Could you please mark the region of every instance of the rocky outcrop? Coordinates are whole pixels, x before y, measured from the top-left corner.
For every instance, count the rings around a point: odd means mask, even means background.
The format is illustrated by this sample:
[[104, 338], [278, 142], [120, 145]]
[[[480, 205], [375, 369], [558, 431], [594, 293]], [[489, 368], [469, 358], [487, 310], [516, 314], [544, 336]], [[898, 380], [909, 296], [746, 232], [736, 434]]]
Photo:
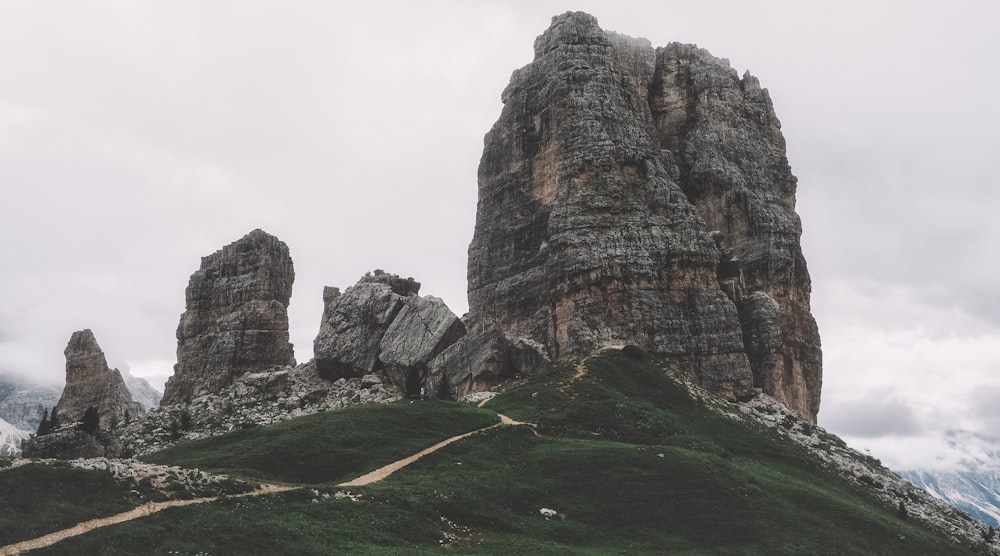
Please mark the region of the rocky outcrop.
[[154, 451], [180, 439], [202, 438], [249, 427], [262, 426], [318, 412], [338, 410], [353, 405], [397, 401], [400, 397], [398, 390], [385, 383], [380, 376], [370, 375], [354, 378], [342, 378], [332, 381], [319, 377], [313, 361], [292, 368], [242, 375], [236, 381], [219, 392], [198, 397], [188, 404], [175, 404], [150, 411], [143, 420], [134, 422], [118, 432], [125, 455], [140, 455]]
[[121, 374], [118, 370], [109, 368], [106, 359], [91, 330], [87, 329], [73, 333], [64, 353], [66, 357], [66, 383], [61, 396], [55, 407], [62, 423], [74, 423], [82, 420], [87, 409], [93, 406], [97, 411], [101, 429], [109, 429], [116, 425], [139, 417], [145, 413], [141, 405], [135, 402], [125, 384]]
[[277, 238], [258, 229], [202, 260], [200, 269], [191, 276], [186, 291], [186, 307], [177, 329], [177, 361], [173, 374], [166, 385], [160, 405], [176, 404], [201, 395], [220, 391], [242, 375], [295, 364], [293, 348], [289, 340], [287, 310], [294, 278], [293, 266], [287, 245]]
[[535, 61], [515, 72], [502, 96], [504, 111], [487, 136], [479, 171], [479, 198], [475, 231], [469, 250], [469, 322], [484, 329], [495, 326], [508, 341], [540, 345], [552, 361], [579, 357], [607, 344], [633, 343], [672, 362], [703, 386], [726, 398], [744, 399], [759, 387], [811, 420], [818, 413], [821, 378], [819, 337], [809, 309], [810, 282], [799, 246], [800, 224], [794, 210], [795, 180], [786, 161], [784, 142], [767, 93], [750, 74], [740, 78], [727, 62], [693, 46], [674, 44], [656, 50], [646, 41], [603, 31], [591, 15], [569, 12], [553, 19], [551, 27], [535, 41]]
[[66, 460], [80, 458], [94, 458], [101, 457], [116, 458], [122, 456], [122, 448], [117, 438], [110, 432], [103, 430], [99, 430], [92, 432], [86, 432], [74, 426], [68, 426], [43, 436], [39, 436], [25, 440], [22, 445], [22, 456], [26, 458], [52, 458]]
[[327, 287], [324, 292], [324, 310], [320, 330], [314, 343], [315, 365], [320, 376], [332, 380], [362, 376], [374, 373], [384, 373], [399, 389], [415, 388], [426, 380], [427, 367], [439, 354], [467, 333], [463, 323], [439, 298], [418, 296], [420, 284], [411, 278], [403, 278], [377, 270], [364, 276], [359, 282], [342, 293], [336, 288]]

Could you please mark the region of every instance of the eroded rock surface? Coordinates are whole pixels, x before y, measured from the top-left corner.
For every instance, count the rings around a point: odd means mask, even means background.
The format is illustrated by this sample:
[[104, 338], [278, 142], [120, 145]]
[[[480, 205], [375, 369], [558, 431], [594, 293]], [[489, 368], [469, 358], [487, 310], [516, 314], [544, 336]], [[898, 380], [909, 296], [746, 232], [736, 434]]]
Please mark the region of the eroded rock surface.
[[475, 326], [465, 335], [430, 362], [428, 369], [432, 384], [431, 391], [439, 391], [440, 381], [445, 379], [454, 396], [462, 397], [474, 392], [488, 391], [507, 381], [518, 379], [531, 374], [542, 368], [549, 362], [542, 346], [523, 339], [511, 340], [494, 324]]
[[220, 391], [242, 375], [295, 364], [293, 348], [289, 340], [287, 309], [294, 279], [293, 265], [287, 245], [277, 238], [258, 229], [211, 255], [202, 258], [201, 267], [191, 277], [186, 290], [186, 309], [181, 317], [177, 332], [177, 360], [173, 375], [166, 384], [161, 405], [176, 404], [204, 394]]
[[509, 342], [525, 341], [542, 346], [552, 361], [582, 356], [604, 345], [629, 343], [666, 358], [702, 385], [725, 398], [747, 398], [757, 386], [813, 421], [819, 409], [821, 365], [818, 331], [809, 310], [810, 281], [799, 246], [800, 222], [794, 211], [795, 179], [786, 160], [784, 142], [767, 93], [749, 73], [741, 79], [726, 61], [693, 46], [676, 44], [654, 50], [648, 41], [603, 31], [591, 15], [569, 12], [554, 18], [551, 27], [535, 41], [535, 61], [515, 72], [502, 96], [504, 111], [487, 136], [479, 171], [479, 197], [475, 234], [469, 250], [469, 321], [478, 327], [496, 326]]
[[64, 352], [66, 359], [66, 383], [61, 396], [55, 407], [63, 423], [74, 423], [80, 421], [89, 407], [93, 407], [97, 410], [100, 428], [109, 429], [114, 425], [138, 418], [145, 413], [143, 407], [132, 398], [119, 370], [109, 368], [104, 354], [91, 330], [86, 329], [73, 333]]
[[428, 364], [444, 350], [466, 334], [464, 323], [439, 298], [419, 295], [420, 284], [411, 278], [403, 278], [380, 270], [365, 275], [359, 282], [342, 293], [336, 288], [326, 288], [324, 292], [324, 311], [320, 330], [314, 343], [315, 362], [318, 373], [329, 380], [358, 377], [375, 373], [384, 373], [394, 385], [405, 391], [410, 373], [416, 373], [419, 379], [411, 380], [411, 387], [426, 380]]

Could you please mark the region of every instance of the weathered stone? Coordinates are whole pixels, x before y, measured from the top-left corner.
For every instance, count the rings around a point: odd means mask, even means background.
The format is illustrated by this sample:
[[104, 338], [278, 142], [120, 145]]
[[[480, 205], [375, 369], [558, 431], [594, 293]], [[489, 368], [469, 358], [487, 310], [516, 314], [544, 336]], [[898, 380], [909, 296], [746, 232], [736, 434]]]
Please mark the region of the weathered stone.
[[218, 392], [197, 397], [188, 404], [162, 406], [149, 412], [144, 419], [133, 421], [129, 426], [117, 431], [124, 455], [144, 454], [184, 438], [200, 438], [253, 426], [261, 426], [313, 413], [340, 409], [352, 403], [380, 403], [398, 400], [401, 394], [372, 374], [361, 378], [342, 379], [332, 382], [319, 377], [314, 362], [310, 361], [294, 367], [274, 371], [247, 374], [237, 378], [235, 382]]
[[[484, 326], [495, 324], [507, 339], [539, 343], [553, 361], [577, 357], [609, 344], [633, 343], [670, 361], [702, 385], [727, 398], [746, 398], [759, 386], [813, 420], [819, 407], [820, 362], [818, 333], [808, 309], [809, 279], [798, 243], [800, 228], [794, 209], [795, 180], [786, 161], [783, 140], [766, 91], [749, 74], [741, 80], [726, 63], [695, 47], [675, 44], [656, 50], [646, 41], [603, 31], [588, 14], [568, 13], [554, 18], [551, 27], [535, 41], [535, 61], [516, 71], [503, 95], [504, 111], [487, 136], [479, 171], [479, 199], [475, 232], [469, 251], [469, 321]], [[757, 311], [742, 301], [758, 290], [776, 301], [778, 342], [756, 342]]]
[[115, 458], [120, 457], [122, 452], [120, 443], [116, 437], [104, 430], [99, 430], [92, 433], [85, 432], [75, 427], [68, 427], [43, 436], [25, 440], [22, 446], [22, 456], [26, 458], [44, 458], [67, 459], [104, 457]]
[[747, 352], [753, 371], [755, 384], [805, 417], [814, 419], [819, 409], [821, 385], [821, 355], [818, 329], [810, 311], [811, 283], [799, 242], [802, 224], [794, 209], [796, 184], [785, 154], [785, 143], [769, 94], [748, 71], [741, 80], [729, 64], [694, 46], [673, 43], [657, 52], [655, 72], [650, 87], [650, 105], [661, 146], [677, 161], [680, 182], [690, 202], [698, 208], [708, 230], [716, 231], [725, 257], [719, 267], [720, 283], [728, 279], [736, 286], [729, 296], [739, 308]]
[[114, 425], [138, 418], [145, 413], [143, 407], [133, 399], [119, 371], [108, 367], [106, 359], [91, 330], [86, 329], [73, 333], [64, 352], [66, 359], [66, 383], [61, 396], [55, 407], [62, 423], [73, 423], [81, 420], [88, 408], [94, 407], [98, 414], [100, 428], [109, 429]]
[[461, 338], [429, 363], [428, 368], [431, 386], [428, 390], [436, 393], [441, 380], [446, 379], [454, 397], [465, 396], [472, 392], [486, 391], [503, 383], [535, 372], [549, 362], [541, 346], [530, 345], [524, 341], [511, 342], [496, 325], [480, 325], [469, 330], [468, 334]]
[[404, 389], [410, 372], [425, 377], [427, 364], [466, 333], [463, 323], [439, 298], [418, 296], [420, 284], [412, 279], [406, 279], [379, 271], [368, 274], [342, 294], [335, 288], [326, 288], [324, 292], [325, 307], [320, 330], [314, 343], [315, 363], [320, 375], [330, 380], [363, 376], [381, 372], [397, 387]]
[[191, 276], [186, 292], [186, 310], [181, 317], [177, 332], [177, 361], [173, 375], [167, 382], [161, 404], [166, 405], [182, 402], [198, 396], [219, 391], [243, 375], [295, 364], [293, 348], [289, 341], [287, 308], [295, 275], [288, 247], [277, 238], [258, 229], [202, 260], [200, 269]]

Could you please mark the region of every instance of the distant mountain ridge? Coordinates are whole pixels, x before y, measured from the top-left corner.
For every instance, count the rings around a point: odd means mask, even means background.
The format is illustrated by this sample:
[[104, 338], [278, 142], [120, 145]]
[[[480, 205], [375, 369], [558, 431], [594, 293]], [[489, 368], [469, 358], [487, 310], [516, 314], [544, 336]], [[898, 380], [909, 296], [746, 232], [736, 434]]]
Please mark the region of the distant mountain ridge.
[[53, 408], [61, 395], [61, 388], [57, 386], [35, 384], [24, 378], [16, 375], [0, 373], [0, 418], [17, 428], [22, 430], [35, 431], [41, 421], [44, 410]]
[[929, 492], [936, 497], [965, 511], [982, 522], [994, 527], [1000, 526], [1000, 474], [983, 470], [938, 471], [917, 470], [898, 472], [900, 476]]
[[5, 456], [17, 456], [20, 452], [20, 445], [23, 440], [29, 437], [31, 432], [20, 429], [0, 418], [0, 457]]
[[162, 397], [162, 393], [155, 389], [146, 379], [132, 375], [128, 370], [120, 372], [124, 381], [134, 400], [140, 404], [147, 411], [158, 406]]

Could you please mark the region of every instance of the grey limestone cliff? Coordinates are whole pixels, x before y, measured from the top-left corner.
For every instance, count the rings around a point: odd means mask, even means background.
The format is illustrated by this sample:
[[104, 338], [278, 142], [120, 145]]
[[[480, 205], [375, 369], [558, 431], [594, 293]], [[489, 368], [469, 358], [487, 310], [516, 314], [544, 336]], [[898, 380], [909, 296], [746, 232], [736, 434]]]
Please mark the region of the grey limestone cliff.
[[648, 41], [603, 31], [591, 15], [569, 12], [554, 18], [551, 27], [535, 41], [535, 61], [515, 72], [502, 96], [504, 111], [487, 136], [480, 166], [477, 220], [468, 263], [470, 324], [483, 329], [496, 326], [508, 340], [539, 344], [552, 361], [578, 357], [604, 345], [629, 342], [666, 358], [701, 384], [725, 398], [748, 398], [756, 386], [813, 421], [819, 409], [821, 366], [819, 335], [809, 309], [810, 281], [799, 245], [801, 227], [793, 206], [796, 181], [786, 160], [784, 140], [768, 94], [749, 73], [741, 78], [726, 62], [694, 46], [677, 44], [654, 49]]
[[61, 396], [55, 407], [63, 423], [72, 423], [81, 420], [89, 407], [95, 407], [99, 417], [99, 426], [104, 429], [109, 429], [114, 425], [138, 418], [145, 413], [141, 405], [134, 401], [119, 371], [109, 368], [104, 354], [91, 330], [86, 329], [73, 333], [64, 353], [66, 358], [66, 383]]
[[177, 360], [173, 375], [166, 384], [160, 405], [175, 404], [197, 396], [220, 391], [242, 375], [295, 364], [293, 348], [289, 340], [287, 309], [294, 279], [293, 265], [287, 245], [277, 238], [258, 229], [211, 255], [202, 258], [200, 269], [191, 276], [186, 291], [186, 307], [177, 329]]

